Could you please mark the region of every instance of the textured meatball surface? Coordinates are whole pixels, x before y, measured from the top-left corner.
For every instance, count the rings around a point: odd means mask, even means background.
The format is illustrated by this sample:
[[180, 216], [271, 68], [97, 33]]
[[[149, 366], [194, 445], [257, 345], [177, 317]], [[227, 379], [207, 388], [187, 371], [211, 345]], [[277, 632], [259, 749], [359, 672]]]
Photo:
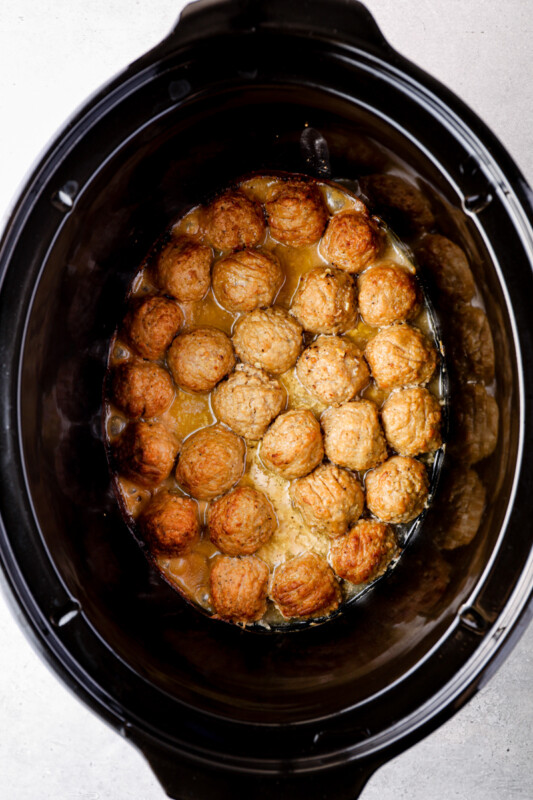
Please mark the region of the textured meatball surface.
[[369, 383], [369, 372], [361, 352], [355, 344], [347, 339], [335, 336], [321, 336], [304, 350], [297, 363], [296, 371], [299, 379], [311, 395], [326, 404], [339, 404], [351, 399]]
[[154, 487], [170, 476], [179, 448], [179, 439], [161, 423], [141, 421], [129, 423], [114, 447], [114, 453], [118, 463], [120, 472], [126, 477], [146, 487]]
[[268, 251], [252, 250], [248, 249], [233, 253], [216, 262], [213, 268], [212, 279], [213, 290], [217, 300], [226, 309], [233, 312], [250, 312], [257, 308], [271, 306], [284, 281], [284, 273], [276, 255]]
[[425, 467], [422, 463], [412, 458], [399, 456], [394, 456], [378, 467], [368, 473], [366, 477], [367, 505], [370, 511], [381, 521], [392, 523], [405, 523], [411, 521], [421, 513], [425, 505], [429, 490], [427, 475]]
[[340, 601], [340, 588], [333, 572], [324, 558], [312, 552], [308, 552], [293, 558], [276, 568], [272, 584], [271, 593], [272, 598], [285, 618], [304, 617], [327, 614], [336, 609]]
[[412, 456], [437, 450], [442, 445], [441, 432], [441, 409], [439, 401], [427, 389], [420, 387], [414, 387], [393, 392], [386, 401], [382, 409], [382, 421], [387, 440], [393, 449], [401, 455]]
[[266, 611], [266, 603], [269, 575], [268, 566], [256, 556], [237, 558], [223, 556], [216, 558], [210, 572], [210, 589], [213, 606], [216, 614], [219, 618], [235, 622], [247, 623], [259, 620]]
[[364, 493], [358, 480], [351, 473], [332, 464], [326, 464], [320, 466], [307, 476], [295, 481], [290, 488], [290, 495], [294, 504], [299, 510], [304, 520], [313, 531], [335, 538], [344, 534], [347, 530], [361, 515], [364, 505]]
[[421, 191], [399, 176], [390, 174], [374, 174], [361, 179], [360, 183], [364, 191], [371, 199], [386, 220], [394, 229], [398, 227], [402, 230], [422, 230], [431, 227], [435, 221], [429, 200], [423, 195]]
[[295, 180], [291, 180], [273, 187], [265, 207], [271, 234], [277, 241], [287, 245], [300, 246], [311, 244], [317, 241], [323, 233], [328, 217], [328, 212], [319, 189], [313, 184]]
[[351, 329], [355, 326], [357, 319], [357, 308], [353, 281], [345, 272], [329, 267], [316, 267], [302, 277], [291, 305], [291, 312], [306, 330], [313, 333], [340, 333]]
[[420, 264], [429, 270], [442, 297], [453, 303], [460, 301], [467, 303], [471, 301], [475, 294], [475, 282], [465, 253], [460, 247], [447, 238], [439, 234], [429, 234], [424, 237], [416, 252]]
[[212, 499], [229, 490], [243, 474], [245, 462], [245, 446], [243, 440], [222, 426], [217, 425], [201, 429], [187, 438], [183, 445], [176, 472], [177, 481], [187, 492], [199, 499]]
[[497, 445], [499, 417], [499, 408], [494, 398], [488, 394], [484, 387], [478, 384], [468, 384], [462, 387], [461, 392], [456, 395], [452, 410], [452, 421], [455, 431], [453, 438], [453, 455], [470, 464], [475, 463], [491, 455]]
[[468, 305], [454, 309], [452, 324], [452, 333], [449, 337], [452, 363], [459, 376], [466, 381], [474, 380], [487, 383], [491, 383], [494, 378], [495, 364], [494, 344], [489, 323], [485, 313], [481, 308]]
[[368, 325], [380, 327], [414, 318], [420, 307], [420, 297], [416, 278], [404, 268], [387, 264], [370, 268], [358, 278], [358, 300], [361, 316]]
[[321, 429], [319, 424], [312, 412], [308, 410], [291, 410], [277, 417], [264, 436], [261, 446], [260, 455], [265, 466], [288, 480], [301, 477], [307, 474], [312, 470], [322, 461], [324, 453]]
[[124, 319], [124, 330], [128, 340], [142, 358], [156, 360], [162, 357], [183, 323], [183, 315], [180, 308], [175, 301], [159, 296], [151, 296], [142, 299], [134, 304]]
[[350, 273], [359, 273], [373, 262], [382, 248], [382, 238], [377, 224], [365, 214], [351, 210], [338, 213], [330, 219], [321, 244], [321, 251], [324, 257], [336, 266]]
[[274, 374], [281, 374], [294, 366], [302, 348], [302, 326], [282, 308], [273, 306], [265, 309], [257, 309], [241, 317], [237, 322], [234, 329], [233, 342], [237, 355], [242, 361], [263, 369]]
[[392, 529], [387, 524], [373, 520], [360, 520], [346, 535], [332, 542], [330, 549], [329, 558], [331, 564], [336, 573], [342, 578], [356, 584], [360, 584], [373, 580], [391, 560], [397, 552], [397, 547]]
[[238, 487], [222, 497], [213, 502], [208, 513], [208, 530], [211, 541], [224, 553], [231, 556], [244, 555], [250, 555], [266, 544], [276, 529], [277, 522], [273, 507], [268, 499], [262, 492], [250, 487]]
[[156, 555], [181, 556], [189, 552], [200, 536], [200, 529], [197, 504], [194, 500], [176, 495], [166, 491], [161, 491], [155, 495], [139, 519], [139, 523], [142, 533], [150, 547], [151, 551]]
[[238, 250], [257, 246], [264, 238], [266, 229], [262, 207], [240, 190], [226, 192], [214, 200], [207, 208], [205, 212], [205, 227], [206, 237], [210, 244], [219, 250]]
[[200, 301], [206, 294], [210, 285], [210, 271], [213, 255], [211, 247], [184, 236], [173, 237], [167, 245], [161, 251], [153, 269], [154, 280], [162, 291], [181, 302], [194, 301]]
[[238, 434], [252, 440], [260, 439], [273, 419], [282, 411], [286, 402], [286, 392], [277, 379], [271, 377], [263, 370], [247, 365], [238, 365], [232, 375], [215, 389], [212, 396], [212, 407], [216, 416]]
[[368, 344], [365, 350], [365, 357], [370, 367], [371, 373], [378, 387], [384, 389], [391, 389], [409, 385], [419, 385], [427, 383], [433, 374], [437, 363], [437, 354], [433, 346], [420, 331], [406, 324], [398, 324], [380, 331]]
[[201, 327], [175, 337], [167, 355], [167, 363], [177, 385], [191, 392], [208, 392], [235, 367], [235, 358], [231, 341], [223, 331], [209, 327]]
[[377, 406], [370, 400], [359, 400], [336, 407], [327, 409], [322, 415], [321, 422], [324, 432], [324, 446], [327, 457], [336, 464], [355, 470], [364, 470], [369, 469], [383, 462], [387, 456], [386, 441], [379, 420]]
[[114, 402], [127, 416], [134, 419], [155, 417], [168, 409], [174, 397], [174, 389], [172, 381], [167, 371], [156, 364], [138, 359], [133, 359], [118, 365], [113, 372], [112, 385], [112, 397]]
[[442, 512], [439, 516], [437, 524], [438, 528], [435, 543], [442, 549], [449, 550], [468, 545], [474, 538], [479, 528], [486, 504], [486, 491], [477, 473], [472, 469], [453, 470], [445, 482], [443, 488], [441, 502]]

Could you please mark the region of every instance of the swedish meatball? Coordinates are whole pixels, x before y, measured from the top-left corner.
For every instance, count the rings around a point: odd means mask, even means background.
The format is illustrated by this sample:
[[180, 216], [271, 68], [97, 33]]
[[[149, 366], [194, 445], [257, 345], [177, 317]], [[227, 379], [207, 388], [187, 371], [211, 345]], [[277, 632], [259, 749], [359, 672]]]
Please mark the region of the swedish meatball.
[[306, 330], [313, 333], [338, 333], [348, 331], [355, 326], [357, 319], [357, 310], [354, 286], [351, 277], [340, 270], [329, 267], [316, 267], [302, 277], [291, 305], [291, 312]]
[[118, 365], [113, 371], [112, 386], [112, 400], [128, 416], [134, 419], [154, 417], [164, 412], [170, 405], [174, 397], [174, 389], [171, 378], [166, 370], [156, 364], [138, 359], [133, 359]]
[[430, 271], [437, 287], [442, 297], [452, 303], [459, 301], [467, 303], [475, 296], [475, 285], [473, 276], [469, 266], [468, 260], [463, 250], [449, 239], [439, 234], [431, 234], [425, 236], [416, 251], [419, 262]]
[[234, 329], [233, 342], [237, 355], [242, 361], [264, 369], [270, 373], [281, 374], [294, 366], [302, 348], [302, 329], [299, 323], [280, 307], [274, 307], [265, 309], [257, 309], [241, 317], [237, 322]]
[[326, 454], [331, 461], [339, 465], [355, 470], [364, 470], [369, 469], [383, 462], [387, 456], [386, 442], [380, 424], [376, 405], [371, 400], [359, 400], [325, 410], [321, 418], [321, 422], [324, 432], [324, 445]]
[[142, 486], [150, 488], [156, 486], [169, 476], [173, 467], [179, 448], [179, 439], [161, 423], [139, 421], [128, 424], [114, 448], [114, 452], [121, 474]]
[[449, 337], [451, 356], [450, 360], [460, 377], [465, 381], [474, 380], [487, 383], [491, 383], [494, 378], [495, 360], [493, 339], [487, 317], [481, 308], [466, 305], [455, 309], [452, 322], [453, 334]]
[[154, 555], [181, 556], [189, 552], [199, 538], [200, 530], [197, 505], [194, 500], [176, 495], [166, 491], [161, 491], [155, 495], [143, 512], [139, 519], [140, 529]]
[[433, 225], [435, 220], [429, 200], [423, 195], [421, 191], [399, 176], [390, 174], [374, 174], [361, 179], [360, 183], [363, 190], [369, 197], [393, 229], [406, 230], [416, 230], [429, 228]]
[[355, 584], [365, 583], [376, 578], [397, 552], [397, 547], [392, 529], [387, 524], [373, 520], [360, 520], [348, 533], [332, 542], [329, 554], [330, 563], [338, 576]]
[[437, 521], [437, 533], [434, 542], [442, 549], [449, 550], [468, 545], [474, 538], [479, 528], [486, 504], [486, 491], [477, 473], [472, 469], [462, 469], [451, 472], [445, 481], [439, 506], [440, 512]]
[[377, 224], [365, 214], [353, 210], [338, 213], [330, 219], [320, 246], [321, 252], [325, 258], [336, 266], [350, 273], [359, 273], [375, 260], [382, 247], [382, 238]]
[[263, 493], [253, 488], [244, 486], [236, 488], [213, 502], [208, 513], [208, 529], [210, 540], [224, 553], [231, 556], [252, 554], [269, 541], [277, 526], [277, 520], [271, 503]]
[[215, 389], [212, 396], [212, 407], [217, 418], [245, 438], [255, 440], [262, 437], [271, 421], [282, 411], [286, 402], [286, 392], [279, 382], [260, 369], [247, 365], [238, 365], [232, 375]]
[[181, 327], [183, 320], [183, 315], [180, 308], [175, 301], [159, 296], [150, 296], [136, 302], [129, 311], [124, 320], [124, 330], [127, 338], [138, 354], [147, 359], [157, 360], [162, 357]]
[[290, 180], [273, 187], [265, 206], [271, 234], [277, 241], [287, 245], [300, 246], [311, 244], [318, 240], [322, 235], [328, 217], [328, 213], [320, 190], [316, 185], [297, 180]]
[[293, 558], [276, 568], [272, 584], [271, 592], [272, 598], [285, 618], [301, 618], [328, 614], [338, 607], [340, 600], [340, 587], [331, 569], [324, 558], [312, 552], [308, 552]]
[[291, 499], [302, 515], [305, 522], [314, 532], [327, 535], [333, 538], [343, 535], [347, 530], [361, 515], [364, 505], [364, 493], [358, 480], [349, 472], [331, 464], [320, 465], [310, 474], [294, 482], [290, 488]]
[[242, 192], [238, 190], [226, 192], [214, 200], [207, 208], [205, 212], [205, 229], [207, 239], [212, 246], [222, 251], [237, 250], [254, 247], [262, 241], [265, 235], [265, 225], [263, 212], [261, 206]]
[[184, 236], [178, 236], [171, 239], [162, 250], [152, 270], [155, 282], [162, 291], [181, 302], [201, 300], [206, 294], [210, 285], [210, 271], [213, 255], [211, 247]]
[[261, 459], [265, 466], [288, 480], [301, 477], [307, 474], [323, 460], [324, 452], [320, 425], [310, 410], [300, 410], [291, 410], [277, 417], [264, 436], [260, 449]]
[[452, 407], [452, 413], [453, 443], [451, 448], [454, 455], [463, 461], [473, 464], [489, 456], [495, 449], [498, 436], [499, 412], [498, 406], [494, 398], [486, 392], [485, 388], [478, 384], [466, 384], [458, 394]]
[[242, 439], [220, 425], [200, 429], [190, 436], [184, 442], [176, 471], [176, 480], [189, 493], [198, 499], [212, 499], [229, 490], [243, 474], [245, 461], [245, 446]]
[[369, 269], [358, 278], [358, 300], [360, 313], [367, 325], [380, 327], [396, 322], [400, 322], [413, 318], [417, 313], [420, 307], [420, 295], [415, 277], [405, 269], [392, 264], [385, 264]]
[[175, 381], [180, 387], [192, 392], [208, 392], [235, 367], [235, 358], [231, 341], [223, 331], [209, 327], [201, 327], [175, 337], [167, 355], [167, 363]]
[[269, 574], [268, 566], [256, 556], [248, 556], [241, 558], [234, 558], [222, 556], [215, 559], [210, 574], [210, 587], [211, 597], [215, 613], [219, 618], [240, 623], [246, 623], [259, 620], [265, 614]]
[[382, 389], [390, 389], [410, 385], [419, 385], [427, 383], [433, 374], [437, 363], [437, 354], [432, 345], [420, 331], [411, 327], [407, 324], [398, 324], [380, 331], [368, 344], [365, 350], [365, 357], [370, 367], [371, 373], [378, 387]]
[[212, 278], [213, 291], [219, 303], [226, 309], [233, 312], [248, 312], [260, 307], [271, 306], [284, 281], [284, 276], [282, 268], [275, 254], [268, 251], [252, 250], [243, 250], [229, 255], [216, 262], [213, 269]]
[[366, 477], [367, 505], [370, 511], [379, 519], [384, 522], [395, 523], [405, 523], [411, 521], [421, 513], [424, 507], [428, 496], [429, 488], [426, 470], [422, 463], [412, 458], [399, 456], [394, 456], [386, 461], [380, 466], [369, 472]]
[[400, 390], [392, 393], [385, 403], [382, 409], [382, 421], [387, 440], [393, 449], [399, 454], [405, 456], [415, 456], [421, 453], [428, 453], [437, 450], [442, 444], [440, 429], [441, 425], [441, 408], [438, 400], [426, 388], [416, 387]]
[[354, 343], [347, 339], [335, 336], [321, 336], [304, 350], [297, 363], [296, 369], [298, 377], [309, 393], [326, 404], [339, 404], [351, 399], [369, 383], [369, 372], [360, 350]]

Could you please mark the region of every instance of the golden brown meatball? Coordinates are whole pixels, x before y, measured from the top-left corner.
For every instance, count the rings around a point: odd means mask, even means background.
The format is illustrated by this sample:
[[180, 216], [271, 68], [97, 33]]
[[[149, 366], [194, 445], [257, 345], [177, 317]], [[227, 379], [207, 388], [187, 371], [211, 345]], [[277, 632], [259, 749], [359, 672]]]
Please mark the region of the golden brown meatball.
[[298, 377], [309, 393], [326, 404], [339, 404], [351, 399], [369, 383], [369, 373], [361, 352], [357, 346], [350, 340], [335, 336], [321, 336], [315, 342], [305, 349], [297, 363], [296, 369]]
[[315, 333], [338, 333], [347, 331], [355, 327], [357, 319], [357, 310], [354, 287], [351, 277], [340, 270], [329, 267], [318, 267], [303, 275], [291, 305], [291, 312], [298, 320], [305, 330]]
[[261, 206], [242, 192], [238, 190], [230, 190], [217, 198], [208, 206], [205, 212], [205, 224], [206, 238], [212, 246], [222, 251], [243, 249], [253, 247], [261, 243], [265, 235], [265, 225], [263, 212]]
[[350, 273], [359, 273], [375, 260], [382, 247], [382, 238], [377, 224], [365, 214], [353, 210], [338, 213], [330, 219], [320, 247], [323, 256], [336, 266]]
[[212, 407], [216, 416], [238, 434], [252, 440], [260, 439], [270, 423], [282, 410], [286, 403], [286, 392], [279, 382], [260, 369], [247, 365], [239, 365], [230, 377], [216, 388], [212, 396]]
[[453, 242], [440, 234], [431, 234], [424, 237], [416, 252], [419, 262], [431, 272], [437, 287], [442, 296], [450, 302], [454, 304], [459, 301], [467, 303], [475, 296], [475, 285], [473, 276], [469, 266], [468, 260], [463, 250]]
[[179, 439], [161, 423], [138, 421], [128, 424], [114, 448], [114, 452], [121, 474], [139, 484], [150, 488], [159, 484], [169, 476], [174, 465], [179, 448]]
[[294, 482], [290, 489], [290, 495], [294, 504], [299, 510], [305, 522], [314, 532], [334, 537], [342, 536], [347, 530], [361, 515], [364, 505], [364, 493], [358, 480], [349, 472], [331, 464], [326, 464], [320, 466], [309, 475]]
[[113, 371], [112, 386], [112, 400], [128, 416], [134, 419], [154, 417], [164, 412], [170, 405], [174, 397], [174, 389], [171, 378], [166, 370], [156, 364], [138, 359], [132, 359], [117, 366]]
[[466, 384], [455, 398], [452, 407], [453, 442], [452, 453], [466, 463], [473, 464], [489, 456], [495, 449], [498, 436], [499, 412], [498, 406], [494, 398], [486, 392], [485, 388], [478, 384]]
[[318, 616], [322, 616], [332, 612], [338, 607], [340, 600], [340, 588], [333, 572], [323, 557], [311, 552], [308, 552], [293, 558], [276, 568], [271, 591], [272, 598], [285, 618]]
[[237, 322], [234, 329], [233, 342], [237, 355], [242, 361], [275, 374], [281, 374], [294, 366], [302, 348], [302, 329], [299, 323], [288, 314], [284, 309], [276, 306], [268, 309], [257, 309], [248, 314], [242, 316]]
[[387, 450], [384, 436], [379, 420], [377, 406], [370, 400], [360, 400], [347, 403], [336, 408], [329, 408], [322, 414], [321, 421], [324, 432], [324, 446], [327, 457], [336, 464], [355, 470], [366, 470], [383, 462], [387, 456]]
[[184, 389], [193, 392], [208, 392], [235, 367], [235, 358], [231, 341], [223, 331], [209, 327], [201, 327], [180, 335], [174, 340], [167, 354], [167, 363], [176, 383]]
[[268, 566], [256, 556], [237, 558], [222, 556], [215, 559], [210, 574], [210, 587], [212, 601], [215, 613], [219, 618], [239, 623], [246, 623], [259, 620], [265, 614], [269, 574]]
[[449, 550], [468, 545], [474, 538], [479, 528], [486, 504], [486, 491], [477, 473], [472, 469], [453, 470], [444, 484], [439, 509], [443, 509], [437, 521], [438, 531], [434, 541], [439, 548]]
[[206, 245], [184, 236], [178, 236], [171, 239], [161, 252], [153, 268], [154, 281], [162, 291], [181, 302], [201, 300], [206, 294], [210, 285], [210, 270], [213, 257], [212, 249]]
[[150, 296], [136, 302], [129, 311], [124, 320], [124, 330], [127, 338], [138, 354], [147, 359], [156, 360], [162, 357], [181, 327], [183, 320], [183, 315], [179, 306], [172, 300], [158, 296]]
[[455, 309], [451, 323], [453, 328], [450, 338], [451, 362], [461, 378], [466, 381], [476, 381], [491, 383], [494, 378], [495, 360], [493, 339], [487, 317], [481, 308], [466, 305]]
[[372, 520], [360, 520], [347, 534], [332, 542], [329, 554], [330, 563], [338, 576], [355, 584], [361, 584], [375, 579], [396, 554], [397, 548], [393, 532], [387, 524]]
[[379, 327], [389, 325], [395, 322], [400, 322], [413, 318], [417, 313], [420, 307], [420, 297], [416, 278], [404, 268], [390, 264], [384, 264], [368, 270], [358, 278], [358, 300], [360, 313], [367, 325]]
[[270, 306], [274, 301], [284, 281], [284, 276], [282, 268], [275, 254], [268, 251], [250, 250], [245, 250], [229, 255], [216, 262], [213, 269], [212, 279], [213, 291], [219, 303], [226, 309], [233, 312], [248, 312], [260, 307]]
[[274, 186], [265, 205], [270, 231], [274, 239], [283, 244], [294, 246], [301, 246], [314, 243], [321, 237], [328, 217], [328, 213], [319, 188], [314, 184], [296, 180], [291, 180]]
[[142, 532], [152, 552], [156, 555], [181, 556], [189, 552], [199, 538], [200, 530], [197, 505], [195, 501], [166, 491], [161, 491], [155, 495], [140, 517], [139, 524]]
[[421, 513], [427, 500], [429, 488], [426, 470], [422, 463], [412, 458], [398, 456], [394, 456], [378, 467], [368, 473], [366, 477], [367, 505], [370, 511], [381, 521], [392, 523], [405, 523], [411, 521]]
[[265, 434], [261, 446], [261, 459], [265, 466], [288, 480], [301, 477], [307, 474], [323, 460], [324, 452], [320, 425], [311, 411], [302, 409], [288, 411], [277, 418]]
[[433, 374], [437, 363], [437, 354], [432, 345], [420, 331], [406, 324], [398, 324], [380, 331], [369, 343], [365, 350], [365, 357], [370, 367], [371, 373], [378, 387], [382, 389], [391, 389], [409, 385], [419, 385], [427, 383]]
[[438, 400], [426, 388], [416, 387], [400, 390], [392, 393], [385, 403], [382, 409], [382, 421], [387, 440], [393, 449], [399, 454], [405, 456], [415, 456], [421, 453], [428, 453], [437, 450], [442, 444], [440, 429], [441, 423], [441, 408]]
[[277, 522], [273, 507], [268, 499], [262, 492], [250, 487], [238, 487], [222, 497], [214, 501], [209, 510], [208, 517], [208, 530], [211, 541], [224, 553], [231, 556], [244, 555], [250, 555], [267, 543], [277, 527]]
[[416, 230], [429, 228], [433, 225], [435, 220], [429, 200], [423, 195], [421, 191], [399, 176], [390, 174], [374, 174], [361, 179], [360, 183], [363, 190], [393, 228]]
[[187, 438], [183, 445], [176, 471], [176, 480], [189, 493], [198, 499], [211, 499], [229, 490], [243, 474], [245, 462], [245, 446], [243, 440], [220, 425], [201, 429]]

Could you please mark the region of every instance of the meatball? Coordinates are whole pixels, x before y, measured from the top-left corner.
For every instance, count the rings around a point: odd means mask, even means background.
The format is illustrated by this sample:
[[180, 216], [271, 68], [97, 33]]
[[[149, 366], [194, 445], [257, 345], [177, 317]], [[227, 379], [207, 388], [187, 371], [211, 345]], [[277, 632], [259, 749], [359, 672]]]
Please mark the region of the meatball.
[[261, 206], [238, 189], [226, 192], [214, 200], [207, 208], [205, 212], [205, 226], [206, 238], [212, 246], [222, 251], [243, 249], [253, 247], [261, 243], [264, 238], [266, 229], [263, 212]]
[[363, 471], [371, 468], [383, 462], [387, 457], [387, 451], [385, 439], [379, 420], [377, 407], [371, 400], [359, 400], [336, 407], [327, 409], [321, 417], [321, 422], [324, 432], [324, 444], [326, 455], [332, 462], [350, 469]]
[[339, 269], [318, 267], [313, 269], [302, 277], [291, 305], [291, 312], [298, 320], [305, 330], [315, 333], [340, 333], [354, 328], [357, 320], [357, 310], [354, 286], [351, 277]]
[[351, 399], [369, 383], [369, 372], [361, 352], [357, 346], [350, 340], [335, 336], [328, 337], [321, 336], [303, 352], [297, 363], [296, 370], [299, 379], [309, 393], [326, 404], [339, 404]]
[[212, 249], [206, 245], [184, 236], [179, 236], [171, 239], [161, 252], [152, 270], [155, 282], [163, 292], [181, 302], [194, 301], [200, 301], [206, 294], [210, 285], [210, 270], [213, 257]]
[[425, 505], [429, 491], [428, 480], [425, 467], [422, 463], [412, 458], [399, 456], [394, 456], [378, 467], [368, 473], [366, 477], [367, 505], [370, 511], [381, 521], [392, 523], [406, 523], [412, 520], [421, 513]]
[[237, 482], [244, 472], [245, 458], [245, 446], [243, 440], [220, 425], [201, 429], [190, 436], [184, 442], [176, 471], [177, 481], [187, 492], [198, 499], [211, 499], [226, 492]]
[[382, 238], [377, 224], [365, 214], [353, 210], [338, 213], [330, 219], [321, 244], [321, 251], [323, 256], [336, 266], [350, 273], [359, 273], [375, 260], [382, 247]]
[[391, 560], [397, 552], [397, 548], [393, 532], [387, 524], [372, 520], [360, 520], [346, 535], [334, 541], [331, 545], [329, 555], [330, 562], [335, 572], [342, 578], [355, 584], [361, 584], [375, 579]]
[[433, 374], [437, 363], [437, 353], [431, 344], [419, 330], [413, 328], [406, 324], [398, 324], [380, 331], [369, 343], [365, 350], [365, 356], [376, 384], [382, 389], [391, 389], [409, 385], [419, 385], [427, 383]]
[[210, 540], [224, 553], [231, 556], [252, 554], [267, 543], [277, 527], [277, 520], [271, 503], [263, 493], [250, 487], [238, 487], [222, 497], [214, 501], [209, 510], [208, 517], [208, 528]]
[[309, 475], [294, 482], [290, 489], [291, 499], [300, 512], [305, 522], [314, 532], [327, 535], [333, 538], [343, 535], [347, 530], [361, 515], [364, 505], [364, 493], [358, 480], [349, 472], [331, 464], [326, 464], [320, 466]]
[[261, 458], [266, 467], [289, 480], [306, 475], [320, 463], [324, 456], [324, 452], [320, 425], [311, 411], [304, 409], [300, 410], [291, 410], [277, 417], [265, 435], [261, 445]]
[[367, 325], [381, 327], [413, 318], [420, 309], [420, 297], [416, 278], [404, 268], [390, 264], [384, 264], [368, 270], [358, 278], [358, 300], [360, 313]]
[[438, 400], [426, 388], [417, 387], [400, 390], [392, 393], [385, 403], [382, 409], [382, 421], [387, 440], [392, 448], [402, 456], [415, 456], [421, 453], [428, 453], [437, 450], [442, 444], [440, 429], [441, 423], [441, 408]]
[[240, 435], [252, 440], [260, 439], [273, 419], [281, 412], [286, 403], [286, 392], [279, 382], [260, 369], [247, 365], [239, 365], [229, 378], [218, 386], [212, 396], [212, 408], [218, 419], [227, 425]]
[[152, 552], [156, 555], [181, 556], [189, 552], [200, 536], [200, 527], [198, 517], [198, 509], [195, 501], [166, 491], [161, 491], [155, 495], [139, 519], [140, 528]]
[[486, 315], [481, 308], [466, 305], [454, 310], [452, 322], [452, 334], [449, 338], [450, 342], [451, 361], [460, 377], [466, 381], [475, 380], [487, 383], [491, 383], [494, 378], [495, 362], [494, 346], [491, 330]]
[[149, 488], [154, 487], [170, 476], [179, 448], [179, 439], [161, 423], [139, 421], [128, 424], [114, 448], [114, 452], [120, 471], [124, 476], [141, 485]]
[[498, 435], [499, 413], [498, 405], [493, 397], [487, 393], [484, 387], [478, 384], [466, 384], [456, 397], [452, 409], [454, 413], [452, 418], [453, 438], [452, 452], [457, 457], [471, 465], [491, 455], [496, 446]]
[[319, 188], [314, 184], [296, 180], [291, 180], [274, 186], [265, 205], [270, 231], [273, 238], [283, 244], [297, 247], [314, 243], [320, 238], [324, 230], [328, 216], [328, 212]]
[[333, 611], [338, 607], [340, 600], [340, 587], [331, 569], [324, 558], [312, 552], [308, 552], [297, 556], [276, 568], [273, 579], [271, 592], [272, 598], [285, 618], [319, 616], [323, 616]]
[[265, 309], [257, 309], [248, 314], [242, 316], [237, 322], [234, 329], [233, 342], [237, 355], [242, 361], [264, 369], [269, 372], [276, 374], [281, 374], [294, 366], [302, 348], [302, 329], [299, 323], [280, 307], [274, 307]]
[[147, 359], [157, 360], [162, 357], [181, 327], [183, 320], [183, 315], [180, 308], [175, 301], [159, 296], [146, 297], [134, 304], [124, 319], [124, 330], [127, 338], [138, 354]]
[[155, 417], [168, 409], [174, 397], [174, 389], [172, 381], [167, 371], [156, 364], [138, 359], [133, 359], [118, 365], [113, 371], [112, 386], [112, 400], [128, 416], [134, 419]]
[[236, 558], [222, 556], [216, 558], [210, 572], [210, 585], [211, 597], [215, 613], [219, 618], [240, 623], [247, 623], [259, 620], [265, 614], [269, 574], [269, 570], [266, 564], [255, 556]]
[[475, 282], [467, 258], [463, 250], [453, 242], [440, 234], [431, 234], [424, 237], [416, 252], [419, 263], [430, 271], [441, 297], [454, 305], [458, 300], [467, 303], [471, 301], [475, 293]]
[[213, 291], [219, 303], [226, 309], [232, 312], [248, 312], [260, 307], [271, 306], [284, 281], [284, 276], [282, 268], [276, 256], [269, 251], [249, 250], [244, 250], [225, 257], [215, 263], [212, 276]]
[[423, 195], [421, 191], [399, 176], [390, 174], [374, 174], [361, 179], [360, 183], [363, 190], [370, 198], [376, 207], [393, 229], [413, 231], [432, 227], [435, 220], [429, 200]]
[[193, 392], [208, 392], [235, 367], [235, 358], [231, 341], [225, 333], [215, 328], [207, 327], [201, 327], [180, 335], [174, 340], [167, 354], [167, 363], [176, 383], [184, 389]]
[[472, 469], [453, 470], [445, 482], [439, 507], [442, 511], [437, 522], [437, 534], [434, 542], [442, 549], [449, 550], [468, 545], [474, 538], [479, 528], [486, 504], [486, 491], [477, 473]]

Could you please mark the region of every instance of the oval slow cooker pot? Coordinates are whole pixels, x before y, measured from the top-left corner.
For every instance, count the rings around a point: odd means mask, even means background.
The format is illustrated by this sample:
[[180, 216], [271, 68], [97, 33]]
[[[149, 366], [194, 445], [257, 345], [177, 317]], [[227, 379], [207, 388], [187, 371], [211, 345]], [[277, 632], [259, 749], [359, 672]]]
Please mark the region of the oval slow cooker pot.
[[[203, 0], [188, 7], [171, 35], [97, 94], [62, 131], [28, 182], [6, 227], [0, 250], [1, 458], [2, 464], [0, 552], [6, 583], [32, 640], [57, 673], [93, 709], [143, 751], [170, 797], [215, 800], [253, 791], [253, 797], [355, 798], [375, 768], [426, 734], [457, 710], [493, 671], [527, 623], [533, 582], [531, 546], [533, 422], [525, 407], [533, 395], [533, 346], [530, 316], [533, 281], [532, 194], [515, 165], [484, 125], [455, 96], [390, 49], [362, 4], [340, 0], [246, 2]], [[289, 634], [257, 635], [201, 616], [160, 579], [128, 533], [111, 490], [102, 439], [101, 394], [108, 345], [132, 275], [156, 236], [176, 215], [247, 171], [273, 169], [351, 180], [380, 171], [403, 174], [425, 194], [435, 211], [437, 228], [466, 250], [494, 334], [499, 431], [497, 450], [477, 467], [489, 498], [480, 529], [470, 545], [448, 553], [434, 546], [434, 531], [447, 517], [438, 499], [391, 575], [330, 623]], [[447, 449], [460, 454], [462, 442], [451, 424]], [[457, 460], [447, 455], [443, 469], [452, 477]], [[453, 335], [453, 309], [444, 336]], [[460, 385], [450, 401], [461, 402]]]

